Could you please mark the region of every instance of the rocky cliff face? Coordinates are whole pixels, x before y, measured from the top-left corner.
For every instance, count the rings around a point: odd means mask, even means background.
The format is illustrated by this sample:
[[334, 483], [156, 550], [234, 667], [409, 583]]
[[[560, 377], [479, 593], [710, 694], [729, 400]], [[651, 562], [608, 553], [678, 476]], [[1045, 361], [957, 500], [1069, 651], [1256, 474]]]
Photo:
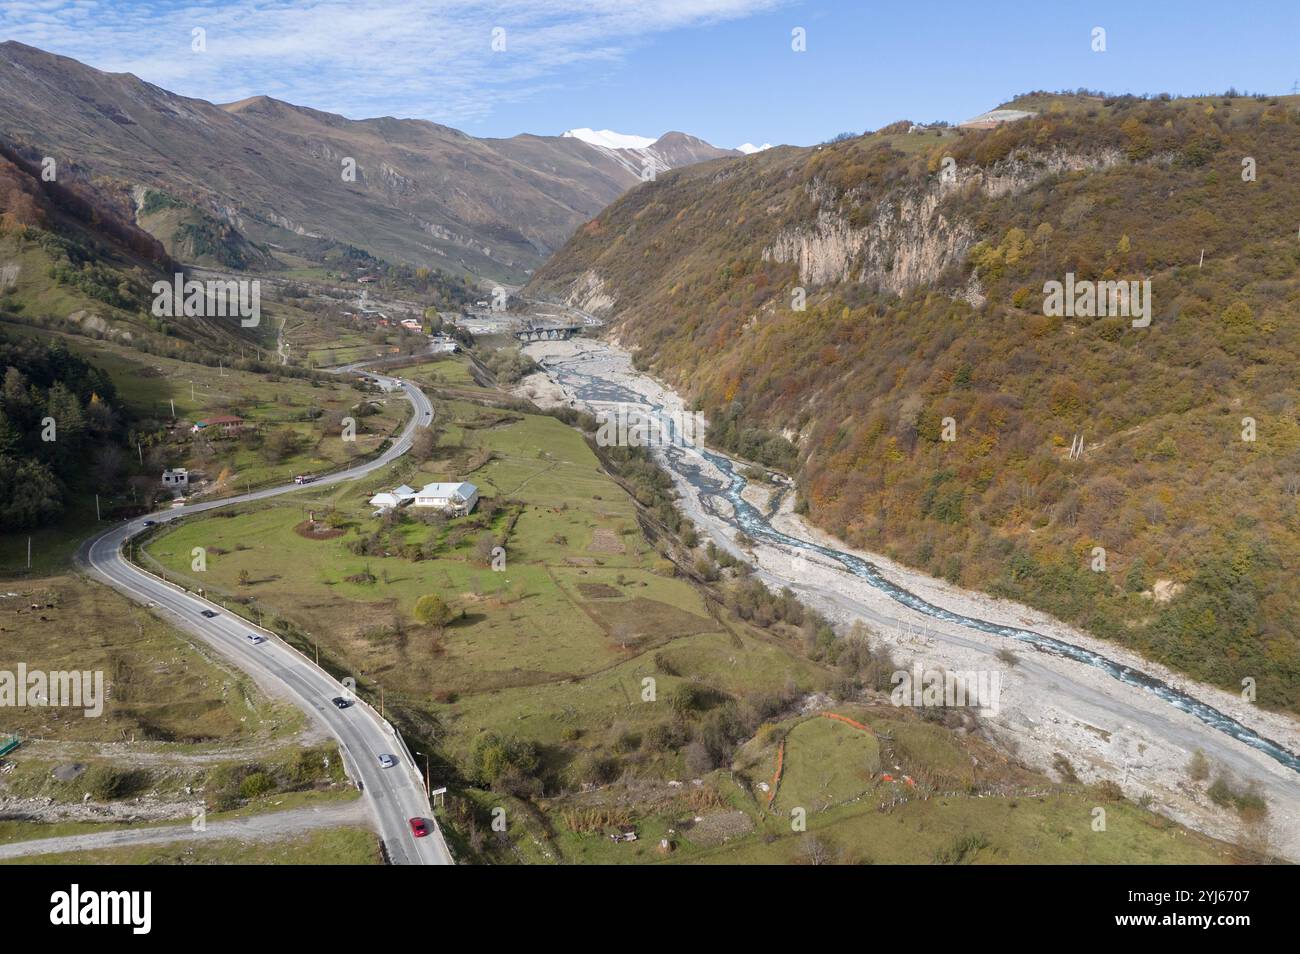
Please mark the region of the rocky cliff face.
[[[1018, 154], [988, 166], [942, 166], [922, 184], [905, 183], [883, 191], [861, 188], [839, 191], [821, 174], [803, 183], [798, 200], [772, 201], [742, 219], [748, 233], [762, 243], [757, 253], [763, 262], [795, 267], [799, 284], [809, 291], [841, 283], [860, 284], [901, 296], [918, 287], [943, 285], [951, 295], [980, 307], [985, 295], [976, 275], [962, 276], [962, 268], [971, 249], [983, 237], [965, 210], [974, 196], [997, 200], [1025, 193], [1049, 177], [1107, 169], [1127, 160], [1119, 149], [1101, 148], [1090, 151], [1053, 150]], [[599, 254], [583, 257], [582, 267], [557, 282], [566, 265], [563, 252], [541, 273], [534, 287], [593, 313], [611, 314], [620, 299], [631, 308], [635, 296], [616, 275], [614, 264]], [[720, 191], [742, 187], [747, 173], [755, 171], [743, 160], [709, 167], [707, 184]], [[592, 238], [613, 234], [603, 215], [584, 228], [583, 234]], [[787, 167], [807, 150], [786, 150]], [[677, 222], [689, 211], [704, 211], [677, 209]], [[1166, 155], [1149, 161], [1168, 163]], [[629, 240], [631, 229], [619, 239]], [[651, 210], [642, 208], [637, 219]]]
[[[822, 180], [808, 184], [807, 193], [817, 210], [814, 222], [783, 228], [762, 251], [763, 260], [797, 265], [800, 281], [810, 287], [841, 282], [868, 283], [898, 295], [923, 285], [938, 283], [948, 270], [961, 264], [978, 237], [974, 223], [945, 209], [945, 198], [976, 191], [991, 199], [1022, 193], [1051, 175], [1107, 168], [1124, 159], [1116, 149], [1088, 155], [1057, 152], [1006, 160], [992, 167], [943, 170], [926, 187], [902, 187], [874, 200], [851, 193], [838, 200]], [[856, 227], [849, 222], [858, 205], [871, 202], [867, 225]], [[977, 282], [962, 289], [963, 296], [975, 302], [981, 297]]]

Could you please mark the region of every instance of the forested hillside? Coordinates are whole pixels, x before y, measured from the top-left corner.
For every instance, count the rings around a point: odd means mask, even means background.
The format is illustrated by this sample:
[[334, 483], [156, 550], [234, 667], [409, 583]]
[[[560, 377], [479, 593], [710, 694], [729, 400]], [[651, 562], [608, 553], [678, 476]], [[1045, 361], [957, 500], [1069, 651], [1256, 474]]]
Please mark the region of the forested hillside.
[[[1300, 356], [1300, 99], [1225, 96], [1173, 100], [1034, 94], [1009, 104], [1039, 115], [990, 130], [917, 129], [901, 122], [877, 133], [808, 149], [785, 148], [677, 171], [634, 190], [582, 229], [537, 275], [527, 291], [563, 297], [607, 315], [641, 362], [695, 398], [712, 421], [711, 442], [794, 471], [809, 519], [850, 542], [967, 586], [1022, 600], [1229, 689], [1255, 678], [1262, 706], [1300, 708], [1300, 597], [1293, 582], [1300, 559], [1300, 432], [1296, 370]], [[1129, 316], [1049, 316], [1044, 283], [1075, 281], [1151, 280], [1151, 325], [1135, 328]]]
[[0, 336], [0, 516], [0, 533], [52, 524], [63, 513], [67, 495], [73, 487], [110, 489], [124, 467], [125, 453], [121, 447], [124, 424], [116, 408], [116, 390], [108, 375], [58, 344], [50, 346], [27, 340], [10, 341]]
[[139, 349], [190, 360], [210, 360], [214, 351], [230, 351], [259, 331], [240, 328], [240, 323], [199, 317], [180, 321], [152, 315], [152, 284], [159, 279], [170, 280], [181, 268], [154, 237], [99, 203], [92, 192], [65, 170], [60, 181], [44, 181], [39, 161], [0, 142], [0, 320], [68, 331], [84, 337], [116, 340]]

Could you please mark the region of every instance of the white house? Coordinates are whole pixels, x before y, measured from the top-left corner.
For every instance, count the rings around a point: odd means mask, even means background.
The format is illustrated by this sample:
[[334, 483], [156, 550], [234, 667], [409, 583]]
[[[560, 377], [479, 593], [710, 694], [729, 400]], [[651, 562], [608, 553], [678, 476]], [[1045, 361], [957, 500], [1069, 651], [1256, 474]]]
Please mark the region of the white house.
[[423, 487], [415, 496], [414, 505], [418, 507], [431, 507], [468, 514], [473, 510], [479, 496], [476, 485], [466, 482], [458, 483], [430, 483]]
[[183, 490], [188, 487], [188, 471], [184, 468], [178, 468], [164, 470], [161, 480], [163, 487], [174, 490]]
[[395, 509], [408, 504], [415, 499], [416, 493], [414, 489], [404, 484], [390, 492], [383, 492], [375, 495], [368, 501], [371, 505], [383, 510]]

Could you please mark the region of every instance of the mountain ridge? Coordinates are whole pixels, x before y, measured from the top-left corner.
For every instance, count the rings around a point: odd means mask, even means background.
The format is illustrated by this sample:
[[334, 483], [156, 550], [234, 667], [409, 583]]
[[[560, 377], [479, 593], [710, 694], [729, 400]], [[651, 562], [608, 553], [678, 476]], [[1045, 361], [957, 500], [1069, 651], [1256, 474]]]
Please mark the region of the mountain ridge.
[[[1289, 211], [1300, 206], [1300, 114], [1295, 97], [1103, 98], [1038, 95], [1038, 115], [985, 129], [959, 130], [901, 123], [819, 147], [772, 149], [735, 164], [682, 168], [624, 196], [585, 226], [534, 277], [524, 294], [567, 301], [609, 318], [613, 335], [708, 415], [711, 444], [794, 474], [802, 511], [846, 542], [969, 587], [1020, 600], [1221, 686], [1256, 678], [1271, 708], [1300, 708], [1300, 644], [1290, 623], [1300, 612], [1284, 567], [1300, 565], [1300, 395], [1292, 371], [1300, 359], [1300, 256]], [[1126, 314], [1055, 316], [1043, 305], [1047, 284], [1069, 276], [1091, 284], [1149, 280], [1155, 315], [1149, 327], [1134, 327]], [[1097, 547], [1106, 571], [1092, 570]]]
[[[295, 237], [323, 238], [355, 245], [379, 257], [490, 281], [522, 282], [572, 231], [627, 189], [639, 184], [642, 155], [601, 149], [575, 139], [524, 134], [504, 139], [479, 139], [429, 121], [383, 117], [355, 120], [261, 95], [222, 105], [176, 94], [129, 74], [103, 72], [71, 59], [11, 41], [0, 43], [0, 135], [30, 155], [74, 156], [104, 203], [125, 216], [133, 213], [132, 193], [140, 187], [161, 191], [231, 225], [253, 244], [292, 244]], [[712, 155], [692, 137], [650, 155], [661, 169]]]

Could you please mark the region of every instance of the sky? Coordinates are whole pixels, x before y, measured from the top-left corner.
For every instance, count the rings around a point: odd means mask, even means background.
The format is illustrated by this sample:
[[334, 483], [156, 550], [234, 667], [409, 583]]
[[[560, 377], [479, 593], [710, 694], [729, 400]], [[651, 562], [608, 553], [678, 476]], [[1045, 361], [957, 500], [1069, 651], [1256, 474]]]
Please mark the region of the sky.
[[[862, 132], [901, 119], [962, 121], [1027, 91], [1086, 88], [1115, 93], [1289, 92], [1300, 83], [1300, 1], [1123, 0], [978, 0], [484, 0], [467, 4], [450, 0], [187, 0], [0, 0], [0, 40], [18, 40], [114, 72], [128, 72], [182, 95], [223, 103], [261, 94], [355, 118], [387, 115], [429, 119], [480, 136], [554, 134], [580, 126], [654, 137], [675, 128], [728, 148], [745, 142], [808, 145], [843, 132]], [[1105, 51], [1094, 50], [1094, 29], [1105, 30]], [[805, 49], [794, 50], [801, 29]]]

